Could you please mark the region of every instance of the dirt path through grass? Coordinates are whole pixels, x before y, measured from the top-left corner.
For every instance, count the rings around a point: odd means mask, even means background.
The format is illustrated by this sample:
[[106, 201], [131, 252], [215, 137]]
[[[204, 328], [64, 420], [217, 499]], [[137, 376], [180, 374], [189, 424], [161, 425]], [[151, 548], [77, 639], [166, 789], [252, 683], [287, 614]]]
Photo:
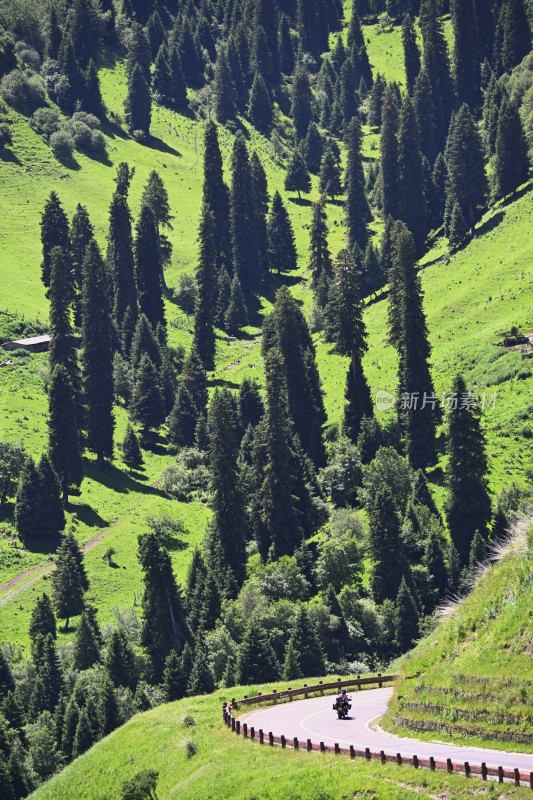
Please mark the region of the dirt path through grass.
[[[34, 583], [52, 570], [54, 566], [53, 560], [48, 560], [38, 566], [30, 569], [14, 577], [4, 584], [0, 586], [0, 592], [9, 591], [6, 595], [0, 599], [0, 607], [4, 606], [34, 584]], [[81, 549], [83, 553], [89, 552], [91, 550], [102, 541], [104, 534], [112, 530], [118, 523], [129, 511], [114, 520], [110, 525], [109, 525], [84, 544]], [[156, 488], [162, 481], [161, 477], [150, 485], [151, 488]], [[140, 505], [142, 498], [141, 494], [136, 501], [136, 505]], [[31, 576], [35, 577], [20, 586], [21, 583]]]

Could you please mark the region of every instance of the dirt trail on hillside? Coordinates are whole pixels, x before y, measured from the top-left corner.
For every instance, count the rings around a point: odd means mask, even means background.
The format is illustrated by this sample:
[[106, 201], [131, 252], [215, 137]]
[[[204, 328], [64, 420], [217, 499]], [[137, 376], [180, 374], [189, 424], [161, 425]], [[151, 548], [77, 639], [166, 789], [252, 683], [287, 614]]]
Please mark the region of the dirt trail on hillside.
[[[45, 575], [52, 571], [54, 563], [51, 559], [16, 576], [0, 586], [0, 592], [9, 591], [6, 595], [0, 599], [0, 607], [4, 606], [30, 587]], [[88, 541], [81, 548], [83, 553], [87, 553], [103, 540], [105, 534], [111, 531], [126, 514], [118, 518]], [[162, 482], [161, 478], [150, 484], [150, 488], [155, 488]], [[30, 576], [35, 576], [24, 585], [19, 586], [20, 583]], [[142, 496], [141, 494], [136, 501], [136, 505], [141, 504]]]

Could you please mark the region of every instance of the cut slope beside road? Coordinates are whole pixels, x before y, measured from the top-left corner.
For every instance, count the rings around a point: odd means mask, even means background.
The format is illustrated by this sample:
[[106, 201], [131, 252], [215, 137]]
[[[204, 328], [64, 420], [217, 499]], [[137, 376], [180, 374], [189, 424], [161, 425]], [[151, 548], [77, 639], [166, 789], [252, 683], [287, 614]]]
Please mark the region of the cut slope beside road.
[[276, 736], [284, 735], [289, 739], [296, 737], [303, 740], [311, 739], [313, 743], [338, 744], [345, 747], [351, 745], [360, 749], [369, 748], [375, 751], [383, 750], [388, 754], [410, 756], [415, 754], [420, 758], [450, 759], [477, 764], [484, 762], [490, 766], [533, 771], [533, 754], [513, 753], [474, 747], [464, 747], [436, 742], [424, 742], [408, 738], [404, 738], [373, 728], [371, 724], [385, 714], [393, 689], [389, 687], [361, 692], [352, 694], [352, 707], [349, 718], [342, 720], [337, 719], [336, 712], [332, 709], [333, 697], [329, 696], [292, 702], [251, 712], [240, 719], [257, 730], [262, 729], [265, 733], [271, 732]]

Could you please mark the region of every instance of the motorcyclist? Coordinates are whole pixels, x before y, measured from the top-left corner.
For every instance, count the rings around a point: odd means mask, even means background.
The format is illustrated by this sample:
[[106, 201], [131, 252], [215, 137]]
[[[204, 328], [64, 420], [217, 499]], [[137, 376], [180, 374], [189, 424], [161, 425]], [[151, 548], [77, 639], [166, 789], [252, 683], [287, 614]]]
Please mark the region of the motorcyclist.
[[348, 705], [350, 699], [347, 695], [347, 693], [346, 689], [342, 689], [341, 694], [337, 696], [336, 701], [337, 708], [345, 704]]

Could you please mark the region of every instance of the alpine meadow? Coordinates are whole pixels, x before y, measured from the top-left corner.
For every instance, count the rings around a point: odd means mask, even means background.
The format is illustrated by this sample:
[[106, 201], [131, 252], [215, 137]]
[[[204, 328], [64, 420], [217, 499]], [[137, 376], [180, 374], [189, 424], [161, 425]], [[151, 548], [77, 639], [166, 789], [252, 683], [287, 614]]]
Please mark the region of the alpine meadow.
[[0, 0], [0, 800], [259, 800], [527, 798], [533, 783], [533, 0]]

